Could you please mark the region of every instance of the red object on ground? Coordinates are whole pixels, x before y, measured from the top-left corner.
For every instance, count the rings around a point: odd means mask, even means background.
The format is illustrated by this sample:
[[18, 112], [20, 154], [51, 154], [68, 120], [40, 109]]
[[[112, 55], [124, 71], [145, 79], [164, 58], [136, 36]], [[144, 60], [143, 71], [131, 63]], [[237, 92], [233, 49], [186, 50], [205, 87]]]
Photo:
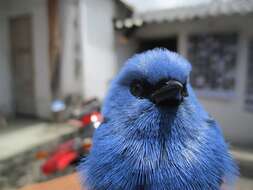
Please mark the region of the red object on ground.
[[60, 145], [57, 149], [53, 154], [54, 155], [50, 156], [48, 160], [43, 164], [41, 168], [42, 172], [46, 175], [48, 175], [57, 171], [58, 170], [62, 170], [66, 168], [67, 166], [71, 164], [71, 162], [75, 160], [78, 156], [77, 152], [74, 149], [74, 140], [72, 139]]
[[41, 168], [43, 173], [46, 175], [48, 175], [55, 172], [59, 170], [63, 170], [64, 169], [72, 163], [78, 156], [78, 155], [75, 151], [71, 150], [61, 150], [57, 152], [43, 164]]
[[[72, 139], [58, 146], [56, 150], [42, 166], [41, 168], [42, 172], [46, 175], [48, 175], [57, 171], [59, 171], [63, 170], [79, 157], [80, 152], [79, 154], [78, 150], [75, 139]], [[85, 115], [81, 118], [81, 121], [84, 127], [92, 123], [100, 123], [104, 120], [100, 112], [92, 112], [92, 113]], [[87, 143], [85, 144], [80, 144], [79, 146], [85, 150], [89, 150], [91, 146], [91, 143]]]
[[85, 127], [91, 123], [90, 115], [92, 114], [87, 114], [89, 115], [84, 115], [81, 119], [83, 126], [84, 127]]
[[68, 166], [75, 160], [76, 160], [78, 156], [76, 152], [72, 151], [69, 152], [62, 156], [62, 158], [58, 160], [57, 167], [58, 170], [63, 170]]
[[[90, 114], [84, 115], [81, 119], [83, 126], [84, 127], [85, 127], [90, 124], [90, 123], [95, 122], [97, 121], [102, 122], [103, 119], [101, 113], [99, 112], [93, 112]], [[95, 119], [96, 121], [93, 120]]]

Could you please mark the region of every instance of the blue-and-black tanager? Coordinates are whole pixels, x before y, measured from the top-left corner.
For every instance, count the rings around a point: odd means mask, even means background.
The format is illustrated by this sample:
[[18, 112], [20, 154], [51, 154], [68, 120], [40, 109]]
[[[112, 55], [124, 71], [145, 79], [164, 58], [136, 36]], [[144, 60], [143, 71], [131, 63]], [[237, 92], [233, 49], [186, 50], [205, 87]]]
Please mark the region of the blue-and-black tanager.
[[120, 72], [113, 81], [103, 106], [102, 110], [105, 120], [95, 132], [93, 139], [93, 146], [89, 156], [81, 162], [78, 168], [82, 181], [88, 190], [219, 190], [222, 183], [233, 183], [238, 173], [237, 166], [228, 151], [228, 147], [224, 140], [221, 130], [216, 122], [211, 118], [198, 101], [189, 82], [189, 76], [191, 69], [190, 63], [180, 55], [165, 49], [154, 49], [134, 56], [128, 60]]

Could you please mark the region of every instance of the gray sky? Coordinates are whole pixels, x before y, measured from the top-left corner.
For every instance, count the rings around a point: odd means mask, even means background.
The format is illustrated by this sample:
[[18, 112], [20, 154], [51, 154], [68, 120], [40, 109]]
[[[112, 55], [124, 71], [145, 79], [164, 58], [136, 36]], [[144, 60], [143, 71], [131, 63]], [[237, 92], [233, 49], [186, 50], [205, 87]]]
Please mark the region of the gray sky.
[[[141, 13], [149, 11], [153, 11], [161, 9], [167, 9], [179, 7], [188, 6], [206, 3], [209, 3], [213, 0], [120, 0], [131, 7], [133, 7], [135, 13]], [[223, 1], [228, 1], [226, 0], [220, 0]]]

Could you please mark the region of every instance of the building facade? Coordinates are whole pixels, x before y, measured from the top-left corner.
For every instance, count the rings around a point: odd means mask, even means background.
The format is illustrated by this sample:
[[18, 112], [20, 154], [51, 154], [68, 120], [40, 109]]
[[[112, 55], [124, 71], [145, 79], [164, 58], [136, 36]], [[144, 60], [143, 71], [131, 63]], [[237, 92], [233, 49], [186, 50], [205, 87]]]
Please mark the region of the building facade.
[[25, 116], [47, 119], [52, 118], [51, 108], [51, 104], [54, 99], [63, 99], [67, 96], [72, 95], [76, 95], [87, 98], [96, 96], [103, 99], [110, 81], [116, 73], [117, 68], [115, 52], [114, 30], [112, 22], [115, 10], [114, 1], [72, 0], [26, 0], [22, 1], [16, 0], [12, 0], [8, 1], [0, 0], [0, 110], [0, 115], [8, 117]]
[[[210, 1], [207, 3], [194, 6], [187, 5], [178, 7], [171, 7], [167, 9], [144, 12], [133, 13], [131, 17], [115, 20], [115, 26], [119, 35], [127, 37], [128, 41], [125, 45], [125, 49], [130, 49], [138, 52], [155, 47], [164, 47], [181, 54], [187, 58], [192, 64], [191, 83], [204, 106], [213, 117], [218, 120], [223, 129], [226, 138], [233, 144], [247, 146], [249, 147], [253, 145], [253, 140], [251, 132], [253, 127], [252, 96], [253, 81], [252, 74], [253, 61], [252, 57], [253, 29], [253, 3], [249, 1], [237, 1], [230, 0], [224, 1]], [[137, 27], [136, 20], [141, 20], [141, 25]]]

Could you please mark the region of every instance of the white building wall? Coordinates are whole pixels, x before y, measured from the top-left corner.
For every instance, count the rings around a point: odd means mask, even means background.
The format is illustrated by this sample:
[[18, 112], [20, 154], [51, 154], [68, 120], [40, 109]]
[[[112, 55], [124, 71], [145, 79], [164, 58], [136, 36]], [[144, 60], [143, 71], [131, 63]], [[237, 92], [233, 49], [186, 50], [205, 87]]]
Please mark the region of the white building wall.
[[[0, 34], [0, 38], [3, 38], [5, 41], [5, 45], [1, 44], [6, 51], [4, 52], [1, 51], [5, 57], [4, 61], [6, 66], [5, 67], [1, 66], [1, 72], [5, 72], [5, 75], [1, 75], [1, 81], [5, 81], [6, 94], [1, 95], [0, 101], [4, 101], [8, 105], [7, 107], [13, 112], [12, 104], [10, 103], [11, 93], [11, 87], [10, 82], [11, 78], [10, 65], [10, 60], [9, 56], [10, 54], [8, 44], [9, 44], [8, 27], [8, 19], [20, 15], [28, 14], [32, 15], [33, 44], [34, 49], [35, 81], [35, 96], [36, 100], [37, 116], [44, 118], [49, 118], [51, 114], [50, 111], [51, 94], [50, 92], [49, 69], [48, 41], [48, 28], [47, 7], [46, 0], [9, 0], [6, 4], [6, 8], [1, 14], [3, 19], [0, 31], [4, 30], [4, 34]], [[5, 68], [6, 72], [2, 71], [2, 67]], [[2, 92], [2, 85], [0, 90]]]
[[[81, 37], [80, 30], [80, 17], [79, 0], [60, 0], [60, 21], [61, 43], [61, 56], [60, 60], [61, 62], [61, 74], [62, 72], [60, 83], [61, 95], [64, 97], [71, 94], [82, 94], [82, 65], [77, 63], [77, 58], [81, 62], [82, 57], [80, 55], [79, 48], [77, 51], [76, 47], [81, 45], [80, 41]], [[79, 67], [80, 71], [78, 71], [78, 77], [75, 70]]]
[[114, 5], [113, 1], [91, 0], [81, 0], [80, 13], [81, 11], [81, 27], [83, 51], [82, 50], [83, 64], [83, 92], [86, 98], [96, 96], [103, 100], [108, 88], [110, 81], [116, 73], [117, 67], [115, 53], [114, 30], [112, 21], [114, 13]]
[[214, 98], [202, 96], [201, 95], [200, 100], [211, 115], [219, 122], [223, 129], [225, 137], [233, 144], [239, 144], [248, 146], [253, 145], [252, 131], [253, 129], [253, 113], [249, 112], [244, 109], [246, 78], [246, 72], [248, 61], [247, 49], [250, 36], [253, 37], [253, 31], [252, 24], [253, 16], [236, 16], [234, 17], [213, 18], [202, 20], [192, 21], [177, 23], [177, 22], [168, 24], [158, 25], [148, 25], [139, 30], [137, 36], [141, 38], [148, 38], [172, 36], [177, 34], [179, 38], [178, 44], [180, 53], [187, 57], [187, 36], [192, 33], [209, 32], [235, 32], [239, 34], [238, 52], [237, 69], [235, 96], [228, 99], [213, 97]]

